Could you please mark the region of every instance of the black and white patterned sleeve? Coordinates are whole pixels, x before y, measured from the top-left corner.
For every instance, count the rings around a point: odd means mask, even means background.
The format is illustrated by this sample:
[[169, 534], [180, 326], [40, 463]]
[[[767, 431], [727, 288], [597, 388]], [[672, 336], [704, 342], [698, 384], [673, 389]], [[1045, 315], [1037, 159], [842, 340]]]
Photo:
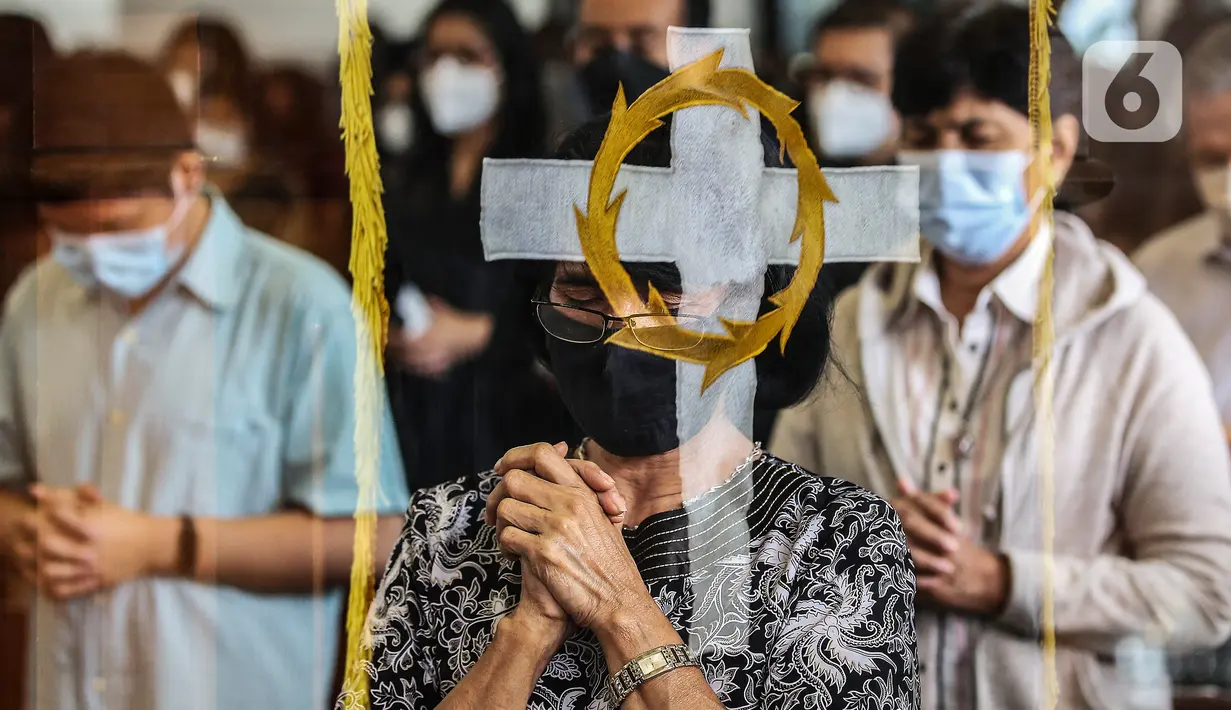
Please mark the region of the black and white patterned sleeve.
[[[368, 623], [371, 646], [371, 661], [366, 665], [371, 710], [433, 710], [440, 702], [437, 674], [432, 652], [436, 645], [435, 636], [431, 628], [431, 610], [425, 582], [430, 572], [425, 532], [429, 523], [426, 509], [412, 501], [409, 516], [391, 556], [389, 566], [377, 591]], [[365, 707], [354, 694], [343, 692], [334, 710], [359, 710]]]
[[904, 533], [890, 504], [848, 483], [831, 482], [831, 496], [794, 542], [791, 563], [785, 575], [788, 579], [783, 618], [770, 637], [770, 681], [764, 708], [863, 708], [917, 710], [920, 702], [914, 613], [915, 579]]

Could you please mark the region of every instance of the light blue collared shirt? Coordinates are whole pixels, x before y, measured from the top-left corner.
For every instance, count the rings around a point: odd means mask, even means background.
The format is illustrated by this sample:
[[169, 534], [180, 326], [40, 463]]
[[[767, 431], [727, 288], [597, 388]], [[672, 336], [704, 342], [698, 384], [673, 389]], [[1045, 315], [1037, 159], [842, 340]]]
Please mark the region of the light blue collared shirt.
[[[106, 293], [82, 288], [55, 261], [43, 260], [13, 288], [0, 323], [0, 484], [40, 482], [59, 487], [92, 481], [109, 501], [150, 515], [243, 518], [302, 508], [324, 517], [352, 516], [358, 499], [354, 470], [354, 376], [356, 364], [356, 322], [343, 280], [315, 258], [246, 228], [222, 198], [212, 195], [211, 215], [202, 238], [175, 282], [135, 317]], [[332, 588], [317, 596], [266, 595], [178, 580], [146, 579], [63, 605], [39, 598], [32, 623], [32, 707], [42, 710], [309, 710], [329, 707], [343, 591]], [[380, 513], [402, 513], [409, 499], [386, 406], [382, 434]]]

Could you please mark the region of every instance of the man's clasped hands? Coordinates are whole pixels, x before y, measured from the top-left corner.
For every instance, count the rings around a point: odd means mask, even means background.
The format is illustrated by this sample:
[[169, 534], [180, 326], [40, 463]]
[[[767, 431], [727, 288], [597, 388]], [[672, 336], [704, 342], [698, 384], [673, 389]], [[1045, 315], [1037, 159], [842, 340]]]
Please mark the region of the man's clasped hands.
[[1004, 608], [1009, 592], [1009, 565], [1006, 558], [981, 546], [971, 538], [955, 509], [959, 501], [958, 492], [951, 490], [935, 493], [924, 493], [905, 480], [899, 482], [899, 497], [891, 501], [901, 520], [915, 566], [919, 603], [923, 605], [973, 615], [994, 616]]
[[14, 560], [23, 578], [48, 597], [65, 600], [89, 595], [133, 579], [157, 575], [174, 568], [176, 561], [178, 520], [157, 518], [125, 509], [103, 498], [94, 486], [88, 484], [72, 488], [58, 488], [38, 484], [29, 488], [33, 506], [2, 535], [0, 542]]

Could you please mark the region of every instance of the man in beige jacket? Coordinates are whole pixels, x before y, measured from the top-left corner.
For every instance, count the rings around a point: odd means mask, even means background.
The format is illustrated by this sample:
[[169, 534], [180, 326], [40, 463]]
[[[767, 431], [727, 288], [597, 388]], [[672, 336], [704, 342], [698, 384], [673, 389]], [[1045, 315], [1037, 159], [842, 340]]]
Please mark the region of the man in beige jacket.
[[[1215, 646], [1231, 629], [1231, 464], [1206, 375], [1192, 346], [1125, 257], [1096, 241], [1080, 219], [1058, 213], [1053, 230], [1036, 217], [1045, 192], [1041, 162], [1032, 159], [1027, 95], [1028, 17], [1025, 9], [1001, 7], [968, 17], [959, 26], [925, 27], [903, 42], [895, 72], [894, 103], [905, 119], [901, 163], [920, 166], [921, 229], [929, 244], [920, 265], [877, 266], [839, 300], [833, 332], [838, 363], [818, 398], [783, 415], [770, 449], [808, 469], [852, 480], [893, 501], [904, 523], [918, 577], [917, 615], [923, 710], [1032, 710], [1044, 706], [1044, 666], [1040, 640], [1045, 589], [1053, 589], [1060, 707], [1115, 710], [1170, 707], [1166, 678], [1118, 675], [1116, 653], [1134, 642], [1184, 648]], [[1040, 486], [1040, 433], [1032, 393], [1032, 325], [1038, 312], [1039, 281], [1051, 245], [1055, 245], [1054, 492]], [[1062, 35], [1052, 32], [1053, 181], [1062, 182], [1080, 140], [1080, 65]], [[1051, 566], [1042, 551], [1047, 513], [1054, 514], [1055, 548]]]

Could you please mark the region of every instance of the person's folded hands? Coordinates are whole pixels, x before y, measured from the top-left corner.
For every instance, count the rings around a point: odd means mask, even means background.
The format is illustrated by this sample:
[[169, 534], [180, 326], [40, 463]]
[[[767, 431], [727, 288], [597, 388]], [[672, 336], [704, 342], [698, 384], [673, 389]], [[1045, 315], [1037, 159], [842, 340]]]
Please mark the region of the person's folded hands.
[[[625, 609], [637, 608], [636, 600], [654, 604], [623, 538], [620, 524], [614, 524], [593, 490], [559, 449], [546, 444], [512, 451], [497, 469], [503, 471], [504, 498], [496, 506], [496, 524], [500, 527], [499, 544], [506, 553], [516, 557], [544, 584], [558, 603], [578, 626], [599, 630], [615, 624]], [[534, 464], [530, 471], [511, 466], [528, 460]]]

